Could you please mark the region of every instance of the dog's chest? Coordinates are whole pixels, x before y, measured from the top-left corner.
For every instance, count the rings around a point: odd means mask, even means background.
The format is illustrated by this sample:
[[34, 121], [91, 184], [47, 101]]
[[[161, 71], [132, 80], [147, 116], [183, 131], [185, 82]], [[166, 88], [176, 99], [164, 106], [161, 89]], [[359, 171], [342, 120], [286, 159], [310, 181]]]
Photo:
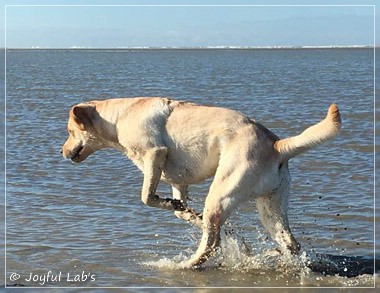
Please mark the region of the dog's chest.
[[133, 145], [125, 149], [125, 153], [128, 158], [142, 171], [144, 171], [144, 163], [143, 159], [145, 152], [143, 148], [136, 146]]

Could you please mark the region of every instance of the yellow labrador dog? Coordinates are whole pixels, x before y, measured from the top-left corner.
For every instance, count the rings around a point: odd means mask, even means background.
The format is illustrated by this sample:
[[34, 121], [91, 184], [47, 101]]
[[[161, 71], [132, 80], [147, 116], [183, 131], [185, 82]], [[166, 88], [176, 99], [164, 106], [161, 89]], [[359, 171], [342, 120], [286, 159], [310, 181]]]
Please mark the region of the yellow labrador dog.
[[[203, 235], [196, 253], [187, 263], [185, 267], [196, 268], [208, 259], [218, 247], [220, 243], [220, 229], [232, 211], [240, 204], [252, 199], [256, 199], [261, 221], [283, 252], [288, 251], [294, 254], [299, 252], [300, 246], [292, 235], [288, 222], [287, 208], [290, 180], [288, 165], [289, 159], [320, 144], [333, 137], [339, 132], [341, 125], [339, 110], [335, 104], [331, 105], [325, 119], [296, 136], [280, 139], [265, 127], [239, 112], [224, 108], [205, 106], [158, 97], [150, 98], [128, 98], [89, 102], [76, 105], [70, 111], [68, 125], [69, 136], [61, 151], [64, 157], [78, 163], [84, 160], [95, 151], [108, 147], [117, 149], [126, 154], [143, 173], [144, 178], [141, 196], [143, 203], [149, 206], [174, 211], [175, 215], [202, 228]], [[202, 216], [187, 206], [187, 185], [198, 183], [213, 176], [215, 176], [208, 192]], [[155, 193], [160, 180], [172, 184], [173, 198], [161, 198]]]

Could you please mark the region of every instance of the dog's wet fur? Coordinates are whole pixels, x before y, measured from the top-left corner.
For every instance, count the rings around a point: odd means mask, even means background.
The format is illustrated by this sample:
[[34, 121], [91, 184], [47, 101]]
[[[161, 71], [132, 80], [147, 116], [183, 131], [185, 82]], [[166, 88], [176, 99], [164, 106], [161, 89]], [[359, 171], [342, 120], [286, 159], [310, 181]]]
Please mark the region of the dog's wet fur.
[[[84, 160], [95, 151], [108, 147], [117, 149], [125, 153], [144, 174], [141, 198], [143, 203], [149, 206], [174, 211], [176, 216], [200, 227], [204, 233], [196, 253], [187, 263], [186, 267], [197, 268], [213, 254], [220, 244], [220, 229], [232, 211], [240, 204], [252, 199], [256, 199], [258, 212], [263, 225], [278, 244], [281, 251], [296, 254], [300, 251], [300, 246], [293, 236], [289, 227], [287, 212], [290, 178], [288, 167], [289, 159], [316, 146], [338, 134], [341, 126], [341, 121], [338, 108], [334, 103], [329, 107], [327, 115], [322, 121], [308, 128], [297, 136], [281, 139], [263, 126], [239, 112], [219, 107], [204, 106], [186, 102], [157, 97], [150, 98], [127, 98], [88, 102], [76, 105], [70, 111], [68, 125], [69, 137], [62, 147], [63, 156], [77, 163]], [[214, 177], [205, 201], [202, 215], [187, 206], [187, 185], [199, 183], [210, 177]], [[156, 195], [156, 190], [160, 180], [170, 183], [173, 191], [172, 198], [163, 199]]]

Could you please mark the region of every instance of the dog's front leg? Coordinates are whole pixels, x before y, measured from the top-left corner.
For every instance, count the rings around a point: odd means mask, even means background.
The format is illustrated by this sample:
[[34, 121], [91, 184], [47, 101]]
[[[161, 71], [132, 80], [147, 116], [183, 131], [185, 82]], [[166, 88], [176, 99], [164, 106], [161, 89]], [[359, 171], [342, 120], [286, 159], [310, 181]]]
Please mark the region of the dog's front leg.
[[186, 209], [184, 205], [180, 200], [167, 198], [163, 199], [156, 195], [157, 186], [161, 177], [162, 171], [165, 164], [167, 152], [167, 147], [157, 147], [147, 151], [143, 158], [144, 162], [144, 179], [141, 197], [144, 204], [148, 205], [148, 206], [160, 208], [168, 210], [183, 211]]
[[[187, 208], [183, 211], [176, 211], [174, 212], [177, 217], [191, 223], [200, 228], [204, 227], [203, 226], [202, 221], [202, 215], [189, 208]], [[174, 199], [180, 200], [186, 208], [187, 206], [187, 185], [179, 185], [173, 184], [172, 187], [173, 195]]]

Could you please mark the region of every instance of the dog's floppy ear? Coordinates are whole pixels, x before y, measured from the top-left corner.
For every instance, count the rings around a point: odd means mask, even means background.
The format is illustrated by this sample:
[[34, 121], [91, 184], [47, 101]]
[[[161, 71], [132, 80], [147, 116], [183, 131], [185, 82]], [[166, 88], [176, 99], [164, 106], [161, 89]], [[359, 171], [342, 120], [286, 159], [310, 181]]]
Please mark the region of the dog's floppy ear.
[[94, 106], [92, 105], [76, 105], [71, 109], [70, 114], [70, 115], [74, 120], [78, 127], [81, 131], [88, 130], [92, 125], [92, 121], [91, 117], [92, 117], [95, 110]]

